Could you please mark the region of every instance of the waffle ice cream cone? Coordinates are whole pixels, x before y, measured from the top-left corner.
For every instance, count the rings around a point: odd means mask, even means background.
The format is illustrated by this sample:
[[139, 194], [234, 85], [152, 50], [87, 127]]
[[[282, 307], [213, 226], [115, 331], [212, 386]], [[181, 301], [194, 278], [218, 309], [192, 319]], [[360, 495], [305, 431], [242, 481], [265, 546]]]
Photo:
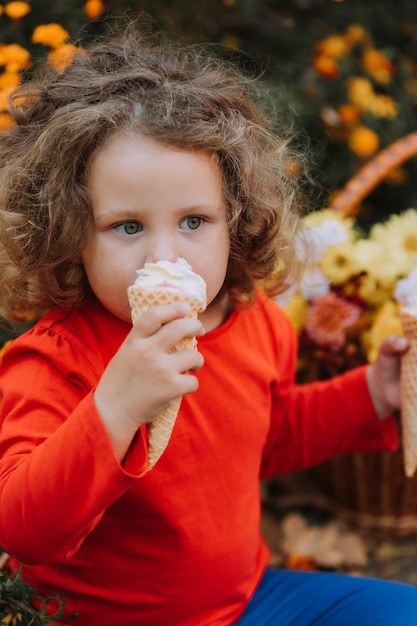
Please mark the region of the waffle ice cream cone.
[[403, 355], [401, 365], [401, 419], [404, 466], [405, 473], [407, 477], [412, 477], [417, 469], [417, 298], [416, 301], [411, 302], [401, 306], [401, 321], [404, 334], [408, 339], [410, 344], [409, 350]]
[[[165, 261], [145, 264], [144, 270], [138, 270], [138, 277], [133, 285], [128, 287], [128, 295], [133, 324], [149, 307], [177, 302], [184, 302], [190, 305], [191, 311], [189, 316], [195, 318], [206, 309], [206, 286], [204, 280], [192, 271], [185, 259], [179, 259], [175, 264]], [[180, 397], [171, 403], [169, 407], [152, 422], [147, 425], [148, 443], [148, 465], [149, 469], [153, 468], [167, 446], [178, 414], [182, 398]], [[173, 347], [173, 351], [197, 348], [197, 341], [195, 337], [185, 338]]]

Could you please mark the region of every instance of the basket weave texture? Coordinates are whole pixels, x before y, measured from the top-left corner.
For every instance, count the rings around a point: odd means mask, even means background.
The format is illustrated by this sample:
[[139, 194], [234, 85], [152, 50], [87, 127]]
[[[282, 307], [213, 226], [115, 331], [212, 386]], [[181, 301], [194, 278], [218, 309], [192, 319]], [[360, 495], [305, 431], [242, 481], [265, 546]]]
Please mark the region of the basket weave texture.
[[[417, 473], [411, 478], [405, 477], [402, 445], [394, 452], [355, 454], [335, 458], [307, 471], [319, 490], [343, 518], [364, 530], [380, 536], [403, 536], [417, 534]], [[346, 216], [358, 214], [362, 201], [390, 172], [409, 159], [417, 154], [417, 132], [404, 137], [386, 148], [364, 166], [347, 184], [332, 204], [332, 208]]]

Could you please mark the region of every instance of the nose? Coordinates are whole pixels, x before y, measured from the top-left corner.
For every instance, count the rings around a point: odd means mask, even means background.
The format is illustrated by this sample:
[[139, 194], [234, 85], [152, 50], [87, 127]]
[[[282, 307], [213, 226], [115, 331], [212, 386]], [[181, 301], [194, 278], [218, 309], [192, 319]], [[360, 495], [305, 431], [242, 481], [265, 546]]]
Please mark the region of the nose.
[[145, 261], [147, 262], [154, 263], [163, 260], [175, 263], [180, 255], [175, 236], [165, 233], [161, 233], [156, 236], [151, 237], [148, 242], [147, 252]]

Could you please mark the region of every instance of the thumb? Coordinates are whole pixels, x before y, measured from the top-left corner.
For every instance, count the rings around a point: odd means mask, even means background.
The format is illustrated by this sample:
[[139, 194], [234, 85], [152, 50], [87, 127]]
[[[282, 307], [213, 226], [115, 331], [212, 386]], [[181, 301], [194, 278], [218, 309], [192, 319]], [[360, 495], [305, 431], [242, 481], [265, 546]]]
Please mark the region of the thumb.
[[380, 354], [386, 356], [399, 355], [404, 353], [409, 347], [409, 343], [408, 339], [404, 336], [395, 334], [391, 334], [383, 341], [380, 347]]

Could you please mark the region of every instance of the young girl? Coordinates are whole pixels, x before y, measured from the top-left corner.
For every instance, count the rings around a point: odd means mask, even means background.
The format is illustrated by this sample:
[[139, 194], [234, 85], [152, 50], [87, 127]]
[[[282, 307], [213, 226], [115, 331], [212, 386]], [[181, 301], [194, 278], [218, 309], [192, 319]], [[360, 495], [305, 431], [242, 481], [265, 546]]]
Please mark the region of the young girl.
[[[287, 318], [269, 296], [280, 292], [295, 266], [294, 240], [299, 227], [299, 197], [292, 158], [286, 140], [274, 137], [248, 80], [232, 67], [197, 48], [159, 42], [130, 28], [120, 39], [115, 36], [76, 56], [72, 66], [60, 74], [45, 70], [14, 95], [15, 128], [1, 134], [0, 234], [3, 247], [0, 292], [1, 314], [12, 321], [31, 311], [44, 312], [37, 324], [5, 350], [0, 371], [0, 545], [23, 565], [23, 577], [43, 595], [57, 593], [67, 600], [67, 612], [78, 626], [219, 626], [340, 624], [416, 625], [417, 589], [410, 586], [331, 574], [310, 574], [268, 569], [269, 553], [260, 535], [259, 479], [313, 465], [331, 456], [352, 451], [395, 449], [398, 437], [391, 412], [399, 407], [399, 359], [408, 344], [398, 336], [386, 341], [375, 365], [355, 370], [329, 382], [295, 386], [296, 337]], [[146, 261], [186, 259], [208, 285], [208, 308], [197, 321], [189, 318], [184, 304], [161, 305], [144, 313], [132, 328], [126, 290]], [[146, 427], [178, 396], [184, 396], [169, 446], [154, 468], [148, 472]], [[169, 352], [179, 339], [197, 335], [199, 351]], [[282, 274], [266, 282], [268, 295], [254, 286], [280, 266]]]

